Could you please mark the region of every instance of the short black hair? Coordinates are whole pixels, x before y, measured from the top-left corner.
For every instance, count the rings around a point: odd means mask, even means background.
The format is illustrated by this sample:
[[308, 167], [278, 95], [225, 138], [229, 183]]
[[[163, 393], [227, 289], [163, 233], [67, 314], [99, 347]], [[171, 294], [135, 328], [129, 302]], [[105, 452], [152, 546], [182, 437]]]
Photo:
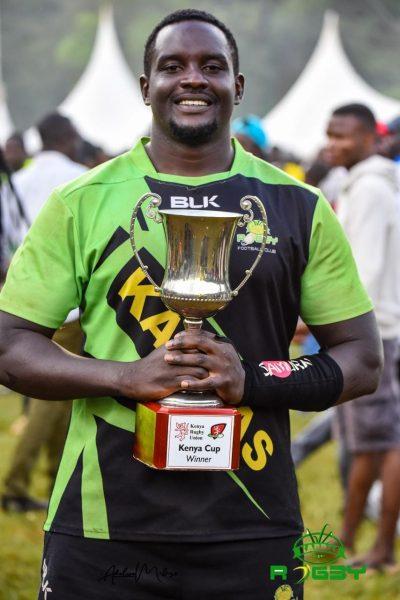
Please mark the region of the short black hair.
[[146, 76], [150, 75], [152, 61], [156, 39], [159, 32], [166, 26], [184, 21], [195, 20], [211, 24], [218, 28], [224, 33], [231, 51], [234, 72], [236, 76], [239, 71], [239, 56], [237, 44], [233, 35], [226, 25], [211, 14], [207, 12], [195, 9], [181, 9], [169, 14], [156, 25], [150, 34], [146, 42], [144, 52], [144, 72]]
[[77, 135], [71, 120], [57, 112], [46, 114], [37, 125], [37, 128], [43, 144], [48, 145], [56, 144], [62, 142], [66, 139], [70, 139], [71, 135]]
[[375, 132], [377, 123], [374, 114], [370, 108], [363, 104], [355, 103], [344, 105], [339, 107], [332, 112], [333, 116], [342, 116], [353, 115], [363, 124], [365, 128], [371, 131]]

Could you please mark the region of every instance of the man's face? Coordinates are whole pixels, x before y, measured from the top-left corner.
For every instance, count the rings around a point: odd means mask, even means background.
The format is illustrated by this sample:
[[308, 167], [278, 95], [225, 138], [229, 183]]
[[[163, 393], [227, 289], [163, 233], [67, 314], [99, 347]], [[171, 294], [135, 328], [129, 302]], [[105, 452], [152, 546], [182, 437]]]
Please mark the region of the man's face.
[[4, 150], [4, 154], [5, 160], [7, 164], [11, 171], [16, 171], [20, 169], [23, 165], [27, 157], [25, 150], [19, 141], [13, 138], [9, 138], [6, 143]]
[[199, 21], [185, 21], [167, 26], [160, 31], [156, 39], [149, 79], [142, 75], [141, 82], [142, 91], [145, 102], [151, 104], [154, 121], [166, 136], [191, 146], [199, 145], [209, 141], [228, 128], [234, 104], [239, 104], [243, 90], [243, 76], [234, 74], [230, 48], [223, 32], [213, 25]]
[[355, 115], [336, 115], [331, 117], [328, 125], [327, 132], [328, 142], [326, 150], [326, 155], [329, 161], [332, 166], [342, 166], [350, 168], [364, 158], [367, 154], [373, 150], [375, 134], [367, 129], [361, 121]]

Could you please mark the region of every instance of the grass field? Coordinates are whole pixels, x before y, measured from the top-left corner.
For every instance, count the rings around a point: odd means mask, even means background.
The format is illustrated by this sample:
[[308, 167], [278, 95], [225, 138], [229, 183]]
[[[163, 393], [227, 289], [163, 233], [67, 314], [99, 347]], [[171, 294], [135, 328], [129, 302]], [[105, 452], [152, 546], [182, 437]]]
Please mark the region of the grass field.
[[[31, 513], [23, 516], [5, 514], [0, 510], [0, 600], [35, 600], [39, 582], [39, 567], [41, 552], [43, 515]], [[311, 530], [319, 530], [328, 522], [334, 533], [338, 534], [340, 530], [342, 500], [336, 465], [334, 444], [330, 444], [313, 455], [298, 471], [299, 489], [305, 526]], [[308, 600], [400, 600], [400, 576], [365, 575], [357, 582], [351, 579], [344, 581], [307, 581], [305, 597]], [[20, 402], [18, 396], [11, 393], [0, 397], [0, 479], [3, 479], [16, 439], [9, 431], [10, 423], [20, 414]], [[38, 497], [46, 497], [46, 482], [43, 471], [44, 464], [40, 461], [31, 494]], [[366, 521], [361, 528], [358, 540], [358, 550], [365, 550], [372, 541], [374, 534], [374, 526]], [[294, 415], [293, 420], [293, 430], [295, 431], [304, 426], [306, 421], [303, 417]], [[397, 553], [400, 560], [400, 542], [398, 542]]]

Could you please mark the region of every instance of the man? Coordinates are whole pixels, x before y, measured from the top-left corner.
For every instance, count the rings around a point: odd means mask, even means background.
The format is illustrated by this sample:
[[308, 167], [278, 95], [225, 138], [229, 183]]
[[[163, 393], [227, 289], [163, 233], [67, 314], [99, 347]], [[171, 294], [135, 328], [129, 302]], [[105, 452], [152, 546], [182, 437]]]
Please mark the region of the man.
[[[226, 26], [207, 13], [191, 9], [172, 13], [153, 30], [146, 44], [141, 88], [144, 100], [153, 110], [151, 139], [142, 139], [134, 149], [54, 192], [15, 260], [1, 296], [1, 380], [16, 389], [41, 397], [76, 398], [67, 441], [49, 508], [42, 572], [42, 594], [49, 588], [61, 598], [109, 599], [211, 598], [272, 598], [282, 583], [269, 578], [270, 565], [284, 565], [288, 572], [287, 584], [296, 599], [303, 596], [292, 548], [303, 529], [291, 457], [288, 407], [315, 410], [375, 390], [380, 370], [380, 348], [370, 301], [360, 285], [347, 242], [328, 204], [313, 190], [247, 153], [230, 138], [230, 119], [234, 105], [241, 102], [244, 83], [235, 40]], [[269, 219], [268, 250], [241, 294], [211, 321], [210, 332], [176, 334], [183, 327], [176, 314], [167, 310], [132, 256], [128, 233], [132, 210], [140, 196], [149, 190], [161, 193], [164, 207], [199, 205], [212, 210], [234, 211], [245, 194], [257, 194], [265, 204]], [[243, 416], [241, 466], [237, 472], [156, 471], [131, 458], [136, 401], [158, 400], [180, 389], [214, 389], [226, 404], [238, 405]], [[70, 308], [79, 305], [85, 338], [85, 358], [66, 354], [49, 339]], [[142, 213], [135, 238], [154, 278], [162, 277], [165, 245], [162, 231]], [[299, 311], [328, 352], [300, 363], [288, 363], [288, 349]], [[231, 278], [233, 285], [250, 265], [259, 247], [256, 237], [248, 246], [234, 239]], [[28, 276], [29, 291], [21, 297], [21, 283]], [[215, 332], [232, 339], [232, 344], [215, 336]], [[47, 235], [57, 225], [57, 239]]]
[[29, 164], [30, 159], [29, 155], [26, 150], [24, 142], [23, 137], [19, 132], [14, 132], [6, 141], [4, 147], [4, 156], [8, 167], [11, 172], [16, 172]]
[[395, 166], [390, 160], [375, 154], [376, 121], [368, 106], [351, 104], [336, 109], [329, 122], [327, 132], [332, 164], [346, 167], [349, 171], [338, 200], [338, 216], [348, 237], [363, 282], [375, 306], [377, 320], [384, 346], [384, 369], [380, 385], [375, 393], [338, 408], [340, 433], [352, 457], [348, 483], [342, 540], [349, 549], [353, 549], [356, 531], [362, 517], [368, 492], [379, 472], [382, 480], [382, 494], [381, 513], [376, 541], [372, 549], [360, 559], [361, 563], [378, 568], [391, 567], [394, 562], [394, 539], [400, 504], [400, 392], [397, 373], [398, 341], [400, 333], [400, 223]]
[[[31, 497], [29, 491], [32, 473], [42, 447], [46, 449], [49, 481], [49, 490], [53, 487], [64, 443], [70, 415], [70, 403], [31, 399], [27, 422], [15, 449], [11, 464], [5, 479], [1, 502], [2, 508], [7, 511], [25, 512], [33, 510], [42, 510], [47, 507], [47, 503]], [[69, 119], [57, 113], [51, 113], [44, 117], [37, 126], [42, 143], [42, 149], [26, 168], [13, 175], [12, 180], [16, 192], [30, 223], [35, 219], [54, 187], [75, 178], [85, 172], [86, 168], [74, 161], [79, 148], [80, 136]], [[68, 322], [55, 333], [55, 341], [72, 352], [79, 353], [81, 346], [81, 334], [78, 321], [78, 311], [69, 315]], [[6, 221], [5, 228], [15, 247], [20, 244], [28, 227], [21, 219], [13, 220], [20, 215], [15, 214]], [[10, 197], [5, 208], [13, 207]], [[13, 221], [15, 225], [12, 235], [9, 226]], [[56, 236], [57, 222], [54, 233]]]

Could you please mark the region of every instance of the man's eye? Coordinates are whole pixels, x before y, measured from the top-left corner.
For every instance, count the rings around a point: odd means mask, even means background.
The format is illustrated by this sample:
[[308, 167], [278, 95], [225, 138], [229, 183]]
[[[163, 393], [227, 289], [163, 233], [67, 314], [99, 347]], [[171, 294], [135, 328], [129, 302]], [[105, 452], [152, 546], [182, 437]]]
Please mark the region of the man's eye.
[[163, 67], [162, 68], [163, 71], [170, 72], [175, 72], [179, 69], [179, 65], [176, 65], [172, 64], [170, 65], [166, 65]]
[[204, 70], [208, 72], [217, 72], [223, 69], [222, 68], [222, 67], [218, 65], [212, 64], [208, 65], [205, 65]]

